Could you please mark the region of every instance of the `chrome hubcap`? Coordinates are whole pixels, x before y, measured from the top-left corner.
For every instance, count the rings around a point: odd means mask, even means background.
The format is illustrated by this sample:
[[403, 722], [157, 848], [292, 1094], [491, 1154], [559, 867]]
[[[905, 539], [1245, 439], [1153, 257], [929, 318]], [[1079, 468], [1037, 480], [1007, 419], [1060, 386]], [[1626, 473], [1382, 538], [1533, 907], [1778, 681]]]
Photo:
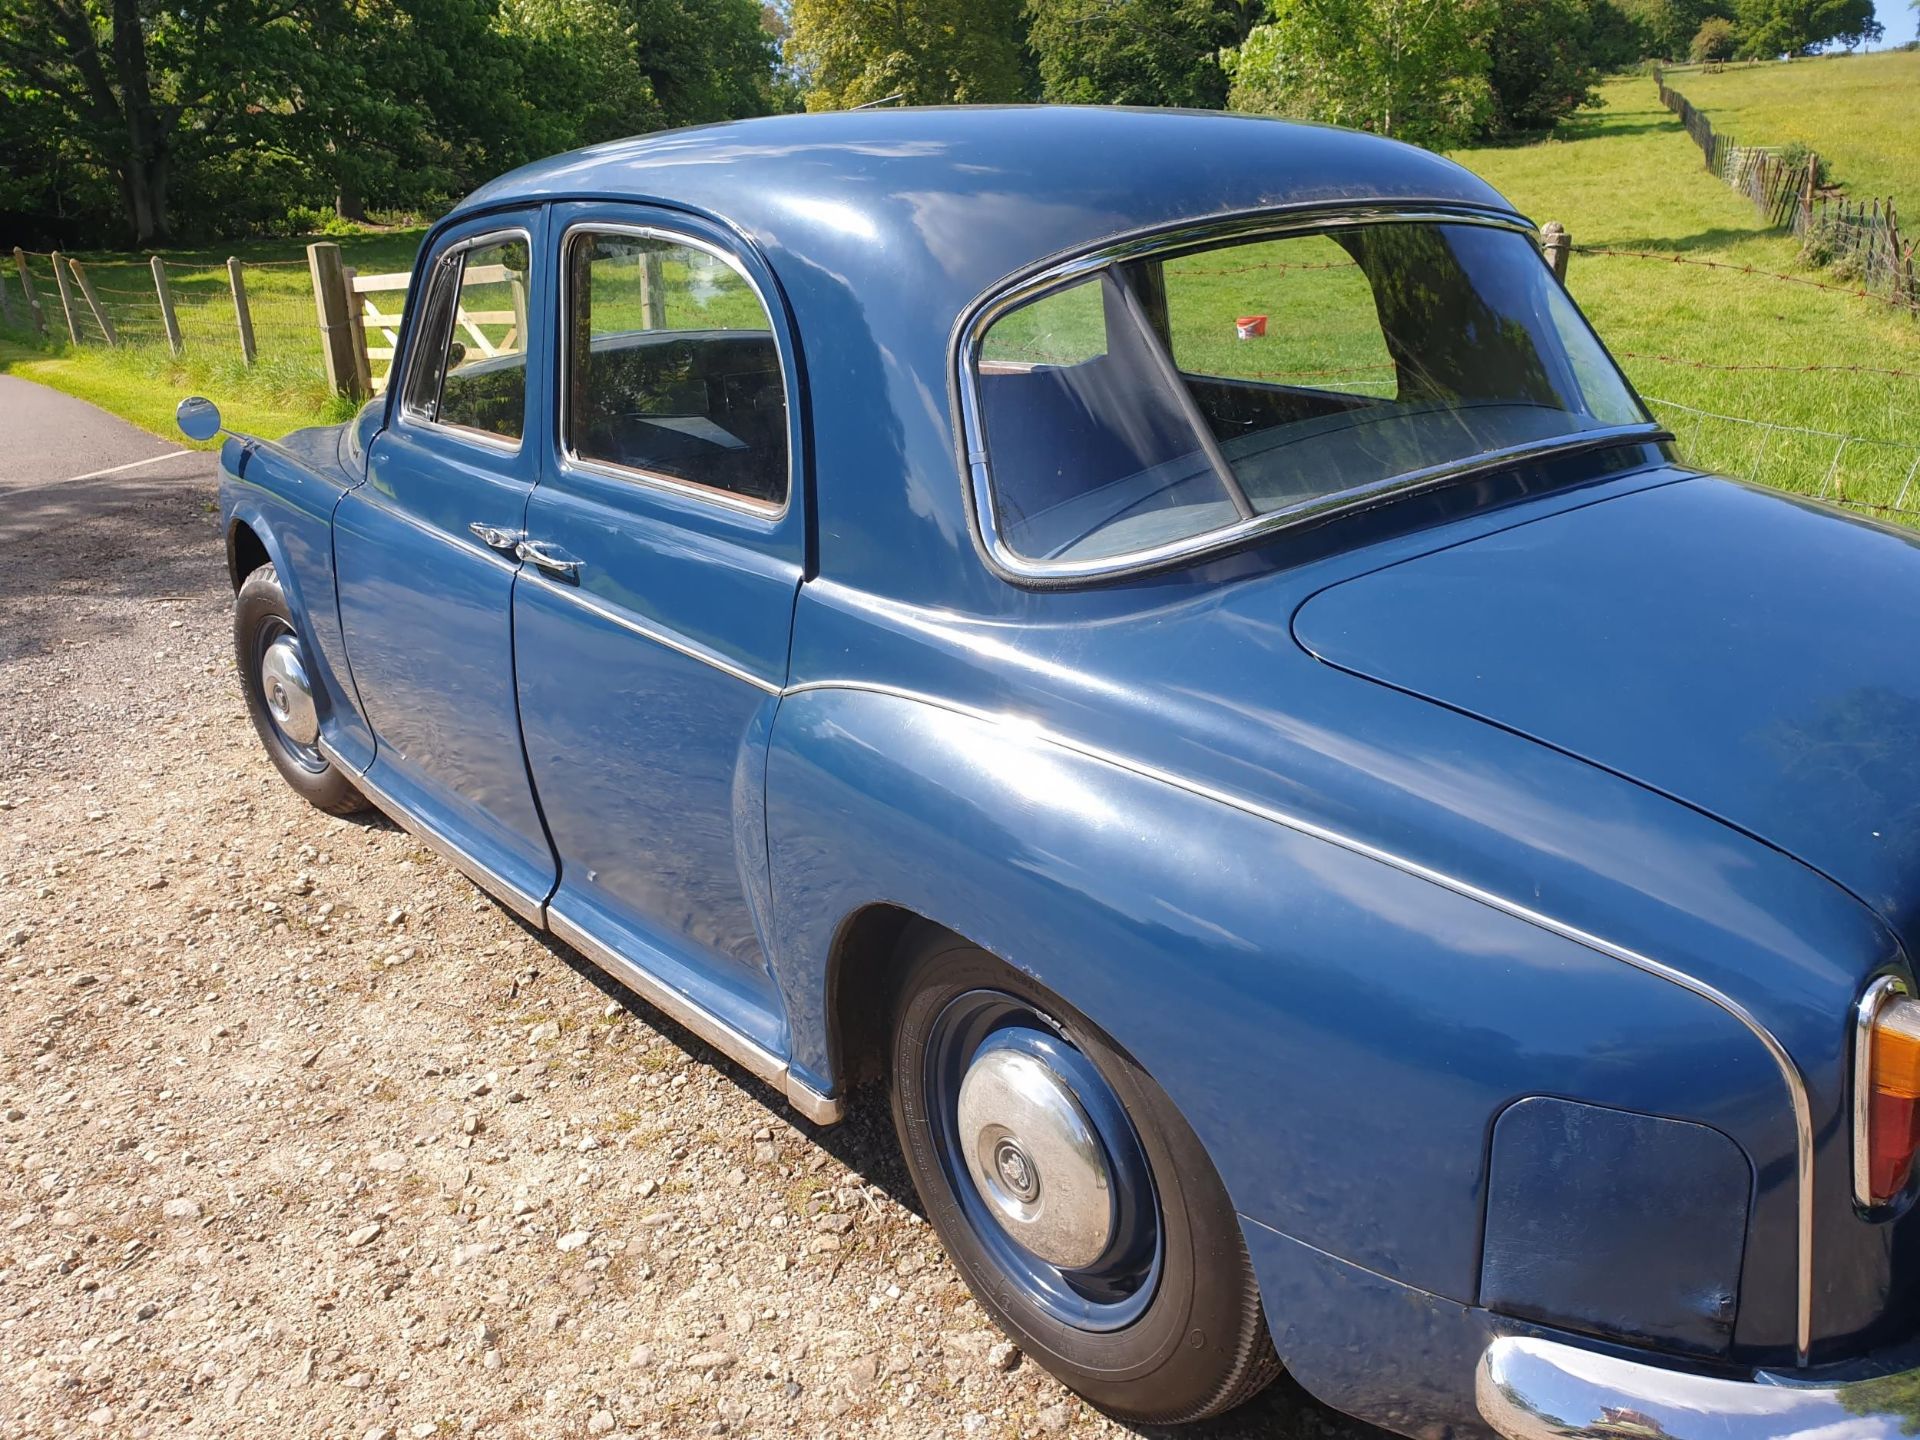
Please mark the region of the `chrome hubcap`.
[[309, 747], [318, 739], [319, 729], [314, 699], [298, 641], [292, 635], [281, 635], [267, 647], [262, 657], [260, 678], [265, 701], [276, 726], [295, 745]]
[[1001, 1229], [1031, 1254], [1063, 1270], [1092, 1267], [1108, 1251], [1115, 1231], [1115, 1196], [1107, 1155], [1084, 1109], [1065, 1080], [1038, 1057], [1014, 1048], [983, 1048], [966, 1071], [959, 1090], [956, 1118], [961, 1151], [973, 1184]]

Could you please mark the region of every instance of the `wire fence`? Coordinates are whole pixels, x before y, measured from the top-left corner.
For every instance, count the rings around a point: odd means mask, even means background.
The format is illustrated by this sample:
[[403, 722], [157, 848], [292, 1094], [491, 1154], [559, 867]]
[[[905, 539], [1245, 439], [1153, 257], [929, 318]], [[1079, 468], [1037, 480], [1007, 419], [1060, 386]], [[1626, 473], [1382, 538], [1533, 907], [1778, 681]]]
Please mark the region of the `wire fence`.
[[1891, 441], [1732, 415], [1651, 396], [1642, 396], [1671, 432], [1689, 464], [1885, 517], [1920, 520], [1920, 498], [1915, 495], [1916, 480], [1920, 480], [1920, 443]]
[[18, 250], [0, 258], [0, 320], [17, 333], [42, 335], [55, 342], [230, 360], [320, 377], [321, 349], [306, 261], [218, 261], [115, 258], [87, 261], [50, 253]]
[[1916, 243], [1902, 238], [1892, 197], [1858, 202], [1833, 193], [1821, 184], [1826, 169], [1818, 154], [1805, 147], [1745, 146], [1715, 129], [1707, 116], [1667, 84], [1663, 70], [1655, 69], [1660, 102], [1677, 116], [1703, 153], [1707, 170], [1750, 199], [1771, 226], [1789, 230], [1801, 240], [1804, 255], [1813, 263], [1831, 266], [1839, 274], [1858, 278], [1861, 287], [1920, 316], [1920, 275], [1916, 274]]

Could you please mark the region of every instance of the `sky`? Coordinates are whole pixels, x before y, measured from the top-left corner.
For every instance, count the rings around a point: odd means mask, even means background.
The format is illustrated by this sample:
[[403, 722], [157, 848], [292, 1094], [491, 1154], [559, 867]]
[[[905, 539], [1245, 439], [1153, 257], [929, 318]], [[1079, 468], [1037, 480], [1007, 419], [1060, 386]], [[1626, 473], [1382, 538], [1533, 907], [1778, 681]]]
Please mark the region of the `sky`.
[[1878, 48], [1888, 48], [1912, 41], [1916, 38], [1916, 22], [1920, 20], [1920, 12], [1904, 0], [1876, 0], [1876, 16], [1885, 28], [1886, 33]]

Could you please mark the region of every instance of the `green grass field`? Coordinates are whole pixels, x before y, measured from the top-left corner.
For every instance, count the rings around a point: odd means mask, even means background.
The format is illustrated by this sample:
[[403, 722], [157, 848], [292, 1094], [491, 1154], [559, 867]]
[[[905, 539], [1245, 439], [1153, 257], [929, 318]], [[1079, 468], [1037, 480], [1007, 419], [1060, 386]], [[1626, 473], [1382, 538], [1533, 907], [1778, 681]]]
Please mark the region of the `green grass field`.
[[[352, 407], [330, 396], [325, 388], [311, 280], [301, 240], [242, 242], [221, 250], [167, 252], [169, 282], [185, 351], [178, 360], [169, 353], [147, 257], [107, 253], [76, 253], [119, 335], [121, 349], [108, 350], [77, 286], [73, 295], [84, 344], [70, 345], [49, 258], [30, 256], [30, 267], [53, 341], [41, 346], [21, 324], [0, 333], [0, 370], [47, 384], [95, 403], [167, 438], [179, 438], [172, 421], [174, 404], [187, 393], [204, 393], [217, 400], [232, 427], [273, 437], [302, 426], [346, 417]], [[349, 236], [339, 240], [345, 263], [366, 275], [409, 271], [424, 231], [416, 229]], [[257, 347], [257, 364], [242, 364], [226, 266], [229, 254], [241, 260]], [[5, 280], [16, 311], [22, 307], [17, 275], [9, 262]], [[380, 298], [398, 310], [400, 296]]]
[[[1888, 506], [1901, 494], [1920, 451], [1920, 320], [1873, 299], [1752, 274], [1591, 253], [1574, 254], [1568, 285], [1634, 382], [1697, 463], [1801, 491]], [[1580, 248], [1646, 251], [1819, 280], [1798, 266], [1795, 240], [1765, 229], [1750, 204], [1704, 171], [1698, 150], [1658, 100], [1651, 77], [1623, 77], [1604, 84], [1599, 103], [1540, 144], [1464, 151], [1455, 157], [1497, 186], [1536, 221], [1560, 220]], [[310, 286], [298, 241], [243, 249], [263, 363], [244, 373], [221, 338], [232, 319], [225, 298], [224, 253], [172, 257], [189, 355], [177, 362], [150, 341], [115, 353], [90, 345], [53, 355], [0, 339], [0, 366], [96, 401], [166, 435], [176, 397], [197, 389], [218, 399], [237, 427], [271, 435], [344, 412], [322, 389]], [[1289, 296], [1251, 287], [1244, 276], [1203, 274], [1204, 256], [1191, 274], [1169, 265], [1169, 290], [1196, 328], [1175, 335], [1182, 363], [1225, 372], [1334, 370], [1378, 364], [1339, 289], [1341, 272], [1290, 271], [1284, 286], [1318, 302], [1323, 322], [1305, 336], [1271, 330], [1263, 343], [1237, 344], [1230, 324], [1238, 312], [1298, 312]], [[1034, 346], [1073, 346], [1098, 311], [1085, 298], [1010, 317], [988, 356], [1044, 358]], [[1785, 76], [1806, 87], [1842, 87], [1827, 106], [1844, 114], [1855, 78], [1881, 59], [1920, 66], [1912, 55], [1731, 71], [1709, 80]], [[415, 231], [351, 237], [341, 242], [347, 262], [365, 273], [408, 269], [421, 234]], [[138, 306], [147, 271], [139, 257], [84, 257], [109, 303]], [[1882, 163], [1891, 170], [1916, 164], [1914, 146], [1882, 135]], [[1696, 415], [1695, 411], [1760, 420], [1813, 432], [1768, 431]], [[1356, 368], [1352, 381], [1322, 377], [1327, 388], [1375, 386]], [[638, 302], [607, 296], [609, 313], [635, 312]], [[1903, 505], [1920, 510], [1920, 478]], [[722, 284], [715, 313], [736, 298]], [[729, 314], [705, 323], [747, 323]]]
[[[1849, 444], [1833, 477], [1848, 499], [1891, 504], [1920, 450], [1920, 321], [1879, 301], [1745, 274], [1654, 261], [1575, 253], [1568, 286], [1644, 397], [1687, 407], [1881, 442]], [[1649, 251], [1819, 279], [1797, 267], [1795, 240], [1764, 228], [1750, 203], [1705, 172], [1699, 150], [1659, 102], [1651, 77], [1622, 77], [1602, 86], [1600, 106], [1563, 126], [1554, 139], [1525, 147], [1472, 149], [1454, 157], [1486, 178], [1538, 222], [1560, 220], [1580, 247]], [[1832, 491], [1827, 475], [1840, 441], [1709, 421], [1655, 403], [1695, 462], [1803, 492]], [[1687, 361], [1709, 366], [1859, 366], [1915, 372], [1906, 375], [1695, 368]], [[1793, 66], [1813, 84], [1845, 66]], [[1920, 478], [1905, 505], [1920, 509]]]
[[1895, 51], [1853, 56], [1842, 55], [1724, 67], [1712, 73], [1694, 68], [1669, 69], [1667, 82], [1708, 115], [1715, 127], [1747, 145], [1779, 145], [1797, 141], [1817, 150], [1850, 197], [1860, 200], [1893, 197], [1901, 214], [1910, 213], [1920, 234], [1920, 51]]

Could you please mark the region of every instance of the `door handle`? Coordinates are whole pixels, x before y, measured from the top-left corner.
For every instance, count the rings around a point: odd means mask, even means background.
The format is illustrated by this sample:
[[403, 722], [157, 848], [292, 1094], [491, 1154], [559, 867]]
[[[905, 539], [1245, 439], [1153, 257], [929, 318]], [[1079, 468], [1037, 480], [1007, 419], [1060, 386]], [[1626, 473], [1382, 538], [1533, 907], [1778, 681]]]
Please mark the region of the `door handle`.
[[520, 560], [534, 565], [557, 576], [576, 581], [583, 563], [558, 552], [553, 542], [538, 540], [522, 539], [515, 544], [514, 553]]
[[473, 522], [468, 527], [470, 532], [489, 548], [509, 554], [515, 553], [516, 546], [524, 537], [524, 532], [509, 530], [479, 522]]

